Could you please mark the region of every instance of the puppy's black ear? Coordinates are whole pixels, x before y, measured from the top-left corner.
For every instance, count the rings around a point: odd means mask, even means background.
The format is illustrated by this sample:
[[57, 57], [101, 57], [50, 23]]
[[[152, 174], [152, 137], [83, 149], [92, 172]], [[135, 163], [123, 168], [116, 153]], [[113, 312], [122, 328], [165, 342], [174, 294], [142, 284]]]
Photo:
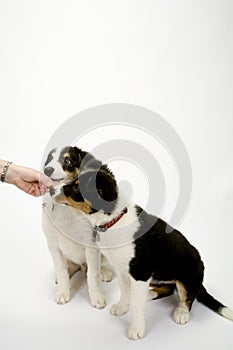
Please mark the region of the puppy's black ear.
[[79, 165], [79, 167], [82, 161], [82, 153], [86, 153], [84, 152], [79, 148], [75, 146], [73, 147], [71, 147], [71, 155], [73, 155], [73, 156], [76, 160]]
[[101, 169], [97, 174], [96, 179], [96, 187], [98, 192], [100, 196], [104, 201], [111, 202], [116, 200], [117, 198], [117, 189], [116, 182], [114, 176], [110, 173], [106, 171]]
[[114, 178], [111, 173], [109, 173], [104, 170], [100, 169], [99, 171], [94, 169], [93, 169], [79, 175], [79, 178], [82, 184], [86, 183], [85, 184], [85, 189], [87, 193], [98, 193], [102, 199], [109, 201], [117, 199], [116, 198], [116, 182]]
[[115, 202], [117, 198], [117, 189], [116, 182], [113, 175], [102, 169], [98, 171], [92, 170], [82, 174], [80, 177], [79, 175], [81, 193], [84, 198], [88, 200], [92, 203], [92, 207], [97, 211], [101, 209], [107, 213], [111, 213], [116, 203]]

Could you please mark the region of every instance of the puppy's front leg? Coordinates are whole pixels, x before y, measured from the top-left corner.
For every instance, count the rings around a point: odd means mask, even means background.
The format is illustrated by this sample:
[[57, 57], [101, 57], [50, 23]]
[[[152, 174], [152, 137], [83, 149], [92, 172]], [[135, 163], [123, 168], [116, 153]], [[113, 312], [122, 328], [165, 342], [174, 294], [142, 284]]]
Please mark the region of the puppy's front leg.
[[133, 278], [131, 276], [131, 283], [130, 304], [131, 320], [131, 324], [128, 331], [128, 337], [133, 340], [139, 339], [143, 337], [144, 337], [145, 333], [146, 323], [146, 307], [148, 295], [148, 291], [150, 280], [146, 281], [147, 282], [141, 281], [137, 281]]
[[70, 301], [70, 285], [68, 269], [67, 264], [67, 260], [63, 255], [55, 241], [51, 242], [48, 238], [48, 247], [54, 263], [56, 274], [57, 288], [56, 299], [56, 303], [59, 304], [64, 304]]
[[129, 307], [130, 293], [130, 275], [127, 273], [116, 271], [117, 273], [118, 283], [120, 291], [120, 299], [118, 303], [117, 304], [113, 304], [110, 309], [110, 313], [113, 315], [121, 316], [127, 312]]
[[106, 301], [101, 291], [100, 286], [100, 267], [101, 263], [100, 256], [100, 252], [98, 249], [92, 248], [86, 248], [85, 251], [86, 255], [87, 267], [87, 279], [89, 295], [91, 303], [93, 306], [100, 309], [105, 307], [106, 305]]

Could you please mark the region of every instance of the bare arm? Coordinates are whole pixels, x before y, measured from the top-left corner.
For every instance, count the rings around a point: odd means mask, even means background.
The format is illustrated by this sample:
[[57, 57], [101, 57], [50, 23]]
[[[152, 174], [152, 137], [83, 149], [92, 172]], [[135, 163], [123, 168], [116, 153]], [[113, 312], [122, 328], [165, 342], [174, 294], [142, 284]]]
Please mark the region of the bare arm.
[[[14, 185], [26, 193], [37, 197], [44, 194], [49, 191], [49, 189], [53, 187], [53, 183], [52, 183], [51, 179], [46, 176], [38, 171], [21, 165], [11, 164], [8, 169], [6, 174], [5, 181], [6, 183]], [[0, 160], [0, 174], [2, 174], [3, 169], [6, 163], [4, 160]]]

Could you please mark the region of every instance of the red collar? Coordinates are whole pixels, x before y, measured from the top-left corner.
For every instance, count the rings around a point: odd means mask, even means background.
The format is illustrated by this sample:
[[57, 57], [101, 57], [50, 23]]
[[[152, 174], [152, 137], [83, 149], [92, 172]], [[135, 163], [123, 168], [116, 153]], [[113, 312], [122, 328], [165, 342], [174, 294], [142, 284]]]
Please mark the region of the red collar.
[[95, 230], [100, 232], [104, 232], [108, 230], [111, 227], [117, 223], [117, 221], [119, 221], [122, 217], [122, 216], [128, 212], [128, 208], [125, 208], [118, 216], [114, 218], [110, 221], [105, 224], [99, 226], [95, 226], [94, 229]]

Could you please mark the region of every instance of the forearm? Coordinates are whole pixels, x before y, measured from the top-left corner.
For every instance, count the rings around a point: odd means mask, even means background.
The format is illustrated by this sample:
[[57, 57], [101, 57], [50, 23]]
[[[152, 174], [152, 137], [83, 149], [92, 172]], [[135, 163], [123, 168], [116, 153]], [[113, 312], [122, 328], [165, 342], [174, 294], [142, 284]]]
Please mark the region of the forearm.
[[[7, 171], [4, 182], [8, 183], [12, 183], [13, 185], [13, 174], [12, 169], [10, 170], [9, 168], [13, 166], [13, 164], [10, 164], [7, 170]], [[2, 173], [4, 168], [7, 163], [7, 161], [5, 160], [0, 159], [0, 177]]]
[[[8, 168], [6, 173], [5, 180], [4, 182], [18, 186], [18, 182], [22, 179], [27, 182], [38, 181], [37, 176], [38, 172], [33, 169], [12, 163], [11, 163]], [[8, 162], [4, 160], [0, 160], [0, 173], [1, 175], [4, 167], [7, 163]]]
[[12, 163], [8, 163], [7, 165], [7, 161], [0, 160], [0, 174], [3, 174], [2, 179], [2, 181], [16, 186], [25, 192], [34, 196], [44, 195], [47, 192], [53, 187], [53, 183], [51, 179], [38, 171], [34, 169]]

